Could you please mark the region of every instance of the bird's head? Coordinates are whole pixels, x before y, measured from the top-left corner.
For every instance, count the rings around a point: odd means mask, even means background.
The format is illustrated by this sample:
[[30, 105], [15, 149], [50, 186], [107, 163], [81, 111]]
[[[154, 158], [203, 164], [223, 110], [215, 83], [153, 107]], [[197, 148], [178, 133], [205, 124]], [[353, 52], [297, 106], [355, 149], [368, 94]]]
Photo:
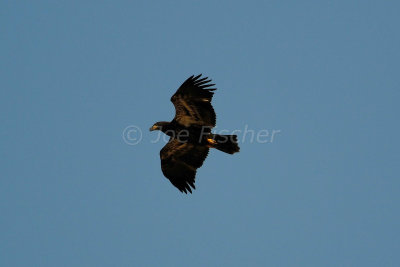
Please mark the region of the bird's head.
[[160, 122], [156, 122], [150, 129], [150, 131], [158, 130], [162, 130], [162, 128], [170, 124], [169, 123], [169, 122], [162, 121]]

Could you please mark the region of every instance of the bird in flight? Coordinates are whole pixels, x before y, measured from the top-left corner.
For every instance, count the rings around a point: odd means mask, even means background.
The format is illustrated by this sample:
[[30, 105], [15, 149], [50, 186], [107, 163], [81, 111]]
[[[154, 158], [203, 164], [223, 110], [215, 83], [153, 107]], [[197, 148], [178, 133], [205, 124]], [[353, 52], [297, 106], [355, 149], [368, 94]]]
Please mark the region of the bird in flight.
[[192, 75], [182, 84], [171, 98], [171, 102], [174, 104], [176, 113], [174, 119], [170, 122], [163, 121], [155, 123], [150, 129], [150, 131], [159, 130], [170, 136], [169, 142], [160, 150], [161, 168], [164, 176], [169, 179], [171, 183], [181, 191], [185, 193], [190, 192], [195, 188], [195, 177], [197, 169], [201, 167], [208, 154], [210, 148], [215, 148], [218, 150], [231, 154], [239, 152], [239, 148], [236, 135], [224, 135], [214, 134], [210, 131], [216, 124], [216, 115], [211, 103], [214, 92], [217, 88], [209, 88], [215, 85], [208, 82], [212, 81], [207, 77], [201, 78], [201, 74], [196, 76]]

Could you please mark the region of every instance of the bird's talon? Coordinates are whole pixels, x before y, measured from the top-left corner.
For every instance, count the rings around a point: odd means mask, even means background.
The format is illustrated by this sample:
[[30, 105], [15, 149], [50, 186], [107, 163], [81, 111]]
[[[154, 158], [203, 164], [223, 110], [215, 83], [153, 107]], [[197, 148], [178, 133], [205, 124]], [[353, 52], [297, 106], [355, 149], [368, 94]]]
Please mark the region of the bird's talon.
[[207, 141], [209, 144], [216, 145], [217, 143], [215, 140], [211, 139], [207, 139]]

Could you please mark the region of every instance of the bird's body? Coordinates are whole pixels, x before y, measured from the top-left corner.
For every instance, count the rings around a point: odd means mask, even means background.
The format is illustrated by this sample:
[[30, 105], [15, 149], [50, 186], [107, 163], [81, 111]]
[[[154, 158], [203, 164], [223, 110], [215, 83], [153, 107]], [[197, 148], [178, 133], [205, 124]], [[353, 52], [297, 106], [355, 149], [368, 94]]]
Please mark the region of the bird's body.
[[167, 135], [173, 138], [177, 138], [182, 143], [188, 142], [193, 143], [199, 143], [204, 145], [207, 144], [207, 139], [212, 138], [211, 129], [204, 128], [193, 125], [187, 127], [180, 124], [174, 120], [170, 122], [167, 122], [162, 126], [160, 130]]
[[231, 154], [239, 151], [236, 135], [220, 135], [211, 133], [211, 129], [216, 125], [216, 116], [211, 101], [215, 88], [208, 88], [215, 84], [209, 84], [210, 80], [207, 77], [199, 79], [201, 75], [189, 77], [179, 88], [171, 98], [176, 110], [175, 118], [170, 122], [157, 122], [149, 130], [160, 130], [170, 137], [169, 141], [160, 152], [161, 164], [162, 172], [171, 182], [175, 186], [182, 192], [192, 192], [191, 188], [195, 189], [194, 183], [195, 179], [196, 171], [203, 163], [208, 154], [210, 148], [215, 148], [224, 152]]

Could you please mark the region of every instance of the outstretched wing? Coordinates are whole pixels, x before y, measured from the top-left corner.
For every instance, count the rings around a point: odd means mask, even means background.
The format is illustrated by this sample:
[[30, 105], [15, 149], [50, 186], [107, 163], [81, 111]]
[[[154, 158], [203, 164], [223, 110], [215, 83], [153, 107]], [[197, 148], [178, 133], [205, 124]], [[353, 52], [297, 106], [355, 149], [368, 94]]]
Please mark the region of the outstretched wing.
[[193, 75], [185, 81], [171, 98], [171, 100], [175, 107], [176, 113], [174, 120], [178, 122], [178, 123], [187, 127], [194, 125], [199, 126], [203, 126], [214, 127], [216, 123], [216, 117], [215, 112], [211, 104], [211, 101], [214, 93], [212, 91], [216, 90], [216, 88], [208, 88], [216, 84], [210, 84], [211, 79], [208, 79], [208, 77], [200, 78], [201, 74], [194, 77]]
[[186, 143], [180, 143], [175, 139], [171, 138], [167, 144], [160, 150], [161, 166], [163, 174], [169, 179], [171, 183], [181, 191], [187, 193], [188, 190], [192, 194], [191, 186], [195, 190], [195, 180], [196, 170], [201, 167], [208, 154], [209, 148], [198, 144]]

